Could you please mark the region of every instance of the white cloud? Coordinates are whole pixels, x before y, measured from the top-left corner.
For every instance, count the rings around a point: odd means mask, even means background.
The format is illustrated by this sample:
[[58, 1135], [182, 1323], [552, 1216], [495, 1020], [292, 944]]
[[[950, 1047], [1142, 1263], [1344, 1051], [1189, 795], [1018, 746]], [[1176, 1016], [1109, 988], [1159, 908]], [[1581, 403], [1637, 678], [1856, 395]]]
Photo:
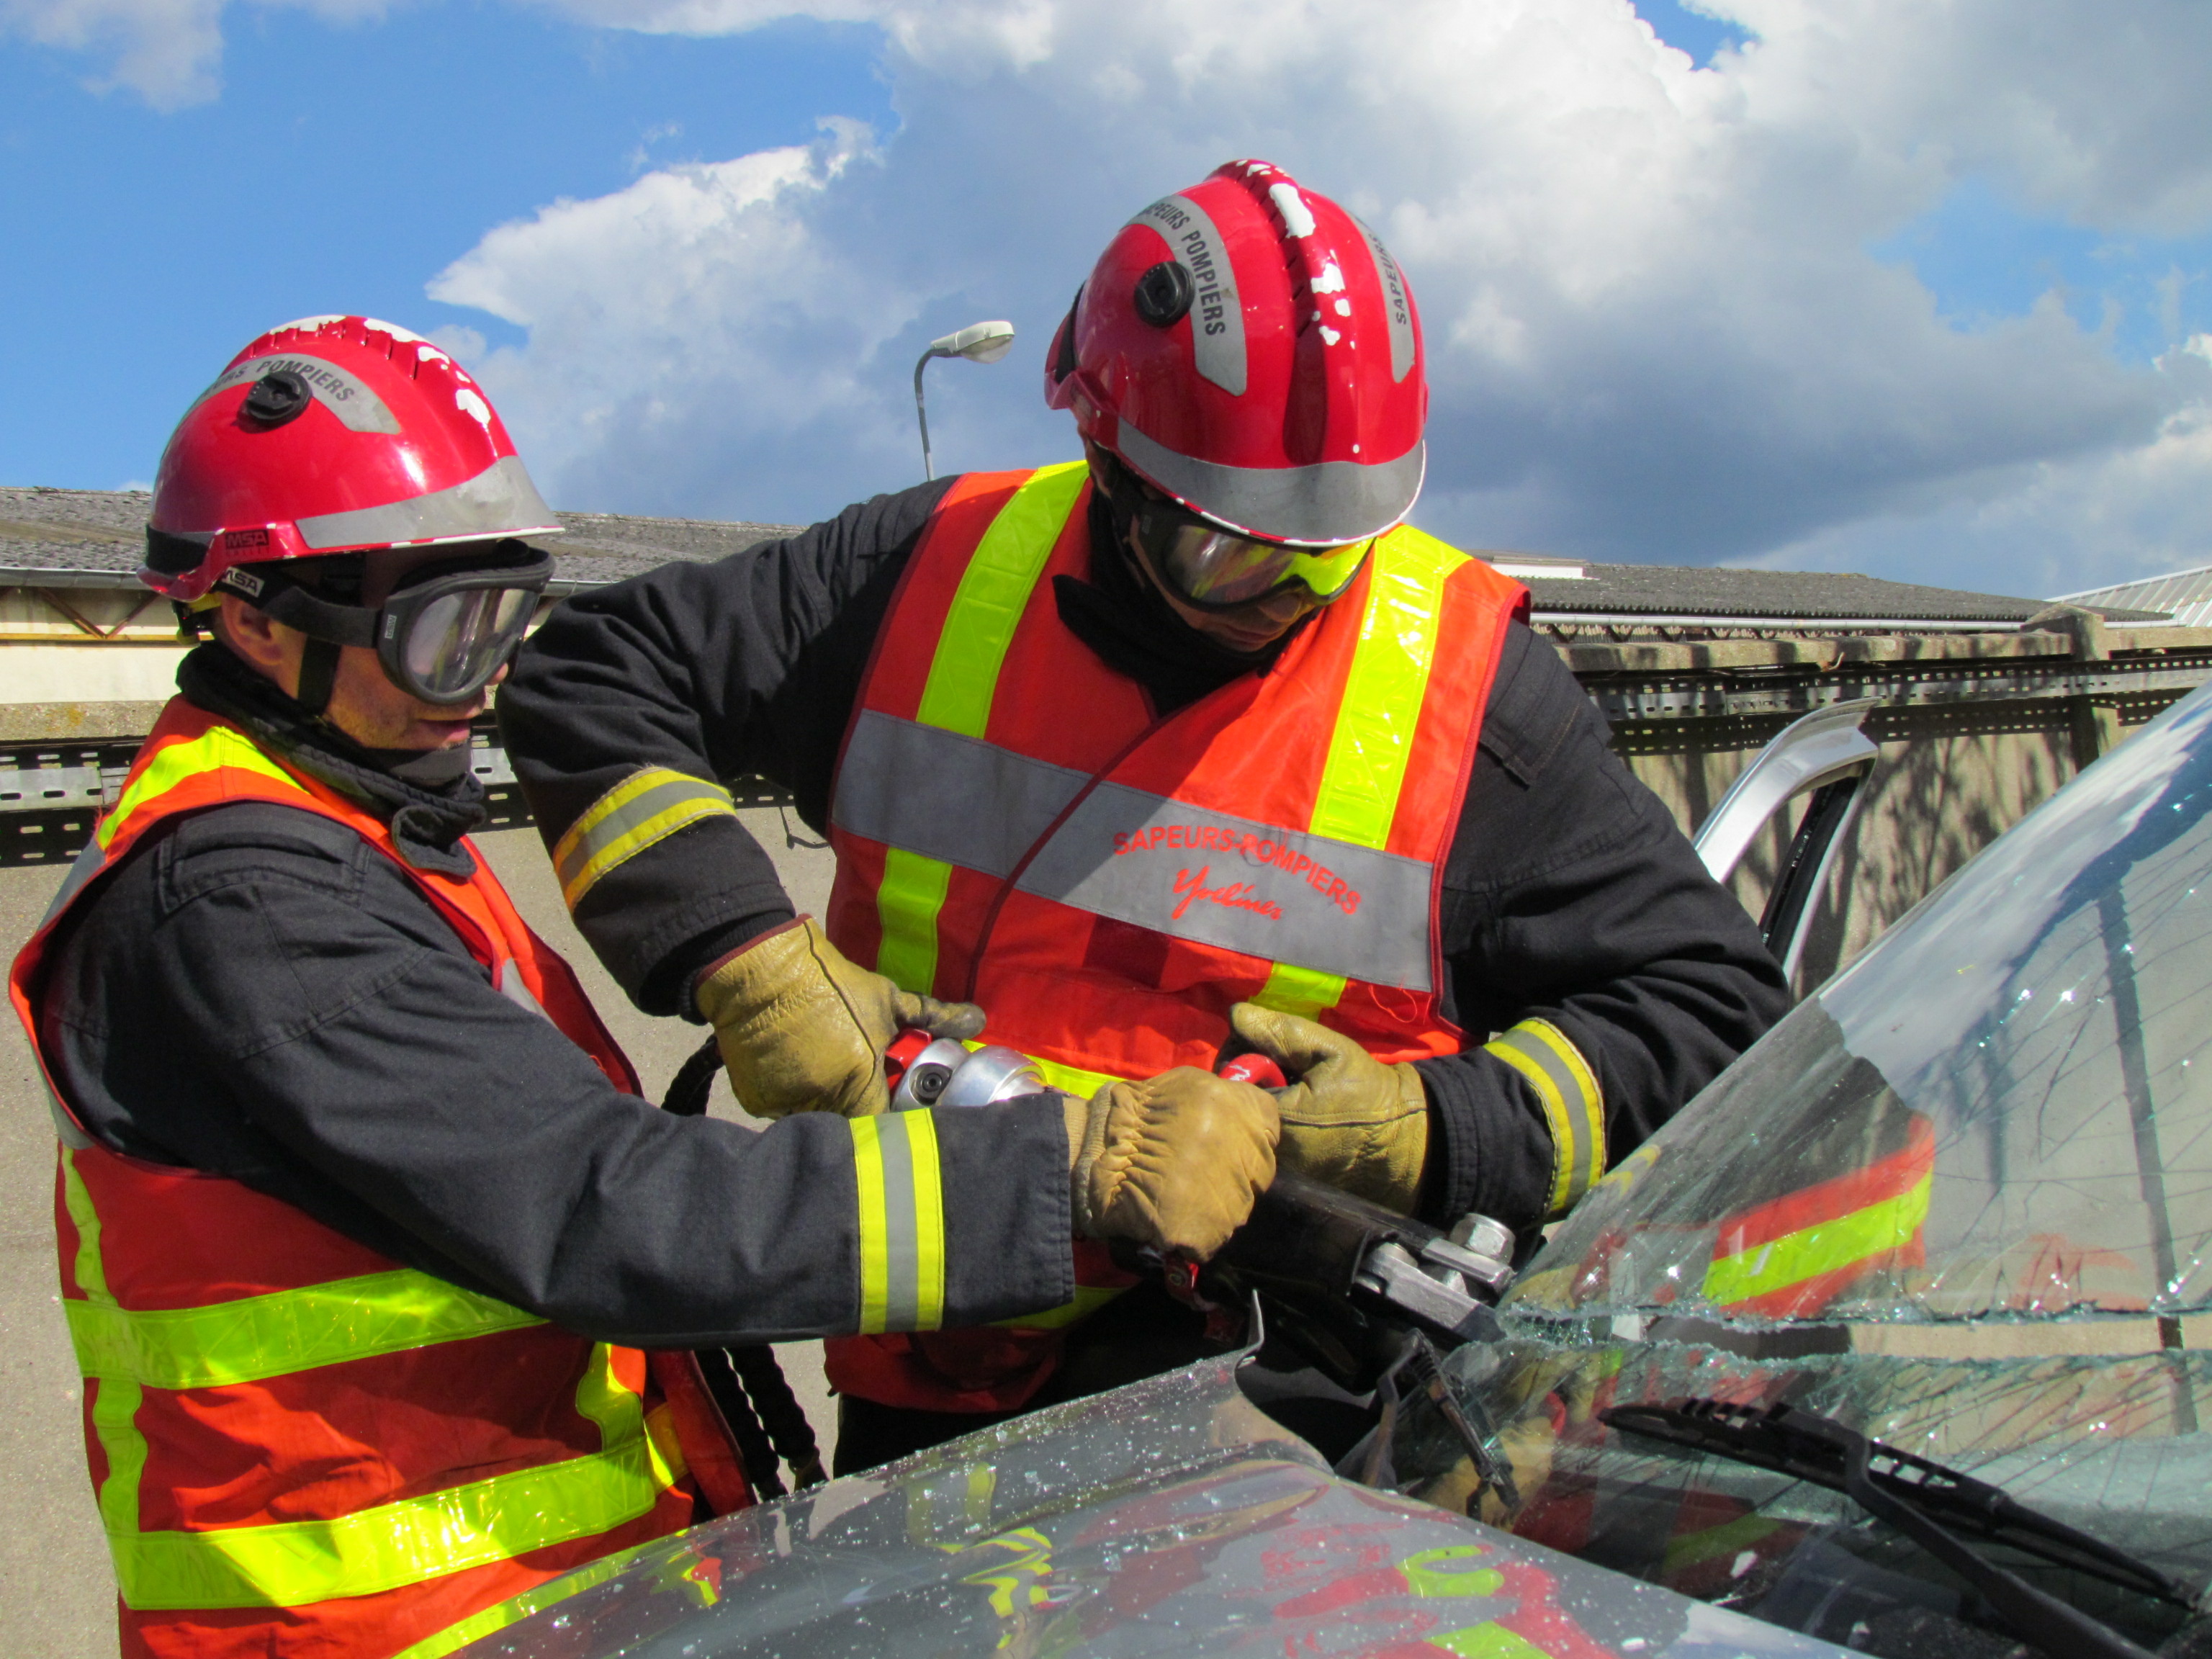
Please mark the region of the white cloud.
[[[2114, 236], [2197, 234], [2212, 227], [2212, 6], [2191, 0], [1698, 0], [1756, 36], [1702, 70], [1659, 41], [1623, 0], [542, 0], [590, 23], [657, 32], [730, 33], [793, 15], [876, 25], [902, 126], [880, 146], [848, 125], [815, 146], [646, 174], [623, 191], [497, 228], [432, 285], [436, 298], [481, 307], [529, 331], [481, 366], [544, 483], [571, 506], [811, 517], [915, 473], [909, 366], [922, 341], [980, 316], [1012, 316], [1024, 343], [1001, 368], [933, 370], [933, 434], [947, 465], [1021, 465], [1069, 453], [1072, 434], [1039, 401], [1036, 370], [1050, 330], [1103, 243], [1130, 211], [1233, 155], [1267, 155], [1375, 222], [1411, 272], [1430, 332], [1435, 397], [1428, 524], [1473, 542], [1615, 556], [1842, 562], [1968, 585], [2029, 586], [2027, 572], [2205, 556], [2191, 538], [2212, 503], [2207, 386], [2170, 350], [2159, 367], [2127, 363], [2051, 295], [2022, 315], [1965, 330], [1946, 319], [1914, 273], [1870, 254], [1970, 182], [2030, 211]], [[173, 1], [206, 33], [216, 0]], [[127, 0], [0, 0], [64, 8]]]
[[[208, 101], [220, 94], [221, 23], [228, 0], [0, 0], [0, 36], [14, 34], [43, 46], [94, 53], [108, 65], [88, 83], [97, 91], [129, 90], [158, 110], [171, 111]], [[386, 0], [258, 0], [264, 5], [296, 5], [334, 23], [381, 17]]]
[[842, 179], [879, 162], [867, 128], [833, 118], [818, 143], [648, 173], [611, 197], [555, 203], [528, 220], [499, 227], [430, 284], [432, 298], [483, 311], [529, 331], [529, 346], [464, 353], [495, 397], [537, 476], [569, 503], [653, 501], [698, 512], [743, 512], [742, 494], [726, 491], [732, 469], [775, 468], [795, 431], [829, 433], [867, 423], [866, 393], [854, 377], [874, 349], [908, 321], [878, 278], [826, 248], [810, 222]]
[[[2121, 363], [2051, 296], [2025, 316], [1962, 332], [1911, 274], [1867, 252], [1970, 178], [2102, 227], [2191, 231], [2212, 220], [2212, 132], [2192, 65], [2212, 7], [2142, 5], [2115, 29], [2104, 8], [2034, 0], [1741, 0], [1710, 7], [1741, 19], [1759, 39], [1697, 71], [1616, 0], [1407, 0], [1385, 18], [1356, 0], [839, 5], [878, 23], [904, 126], [872, 166], [836, 172], [813, 161], [770, 205], [659, 175], [601, 203], [558, 208], [488, 239], [457, 270], [472, 272], [469, 292], [534, 293], [530, 345], [487, 367], [520, 429], [560, 433], [542, 465], [565, 500], [682, 510], [805, 517], [912, 475], [906, 368], [920, 342], [969, 314], [1009, 314], [1023, 325], [1027, 367], [933, 380], [940, 454], [959, 464], [1016, 465], [1066, 453], [1071, 436], [1037, 402], [1034, 365], [1066, 300], [1113, 228], [1151, 197], [1189, 182], [1221, 159], [1261, 153], [1376, 222], [1413, 276], [1432, 348], [1436, 392], [1426, 523], [1478, 543], [1606, 556], [1842, 560], [1898, 568], [1902, 523], [1949, 535], [1948, 580], [2017, 586], [2020, 567], [1995, 548], [2038, 512], [2099, 538], [2081, 557], [2132, 560], [2186, 543], [2191, 503], [2205, 495], [2202, 391], [2176, 374]], [[597, 21], [662, 29], [744, 27], [769, 15], [757, 0], [574, 0]], [[704, 218], [636, 216], [656, 179]], [[666, 281], [662, 249], [700, 245], [717, 251]], [[627, 384], [632, 416], [584, 388]], [[565, 216], [599, 210], [588, 237], [560, 231]], [[2130, 512], [2120, 498], [2149, 490], [2167, 507]]]
[[2147, 441], [2011, 469], [1948, 501], [1933, 496], [1920, 512], [1885, 514], [1820, 532], [1740, 562], [1772, 568], [1877, 568], [1908, 579], [2033, 595], [2056, 594], [2212, 562], [2212, 367], [2204, 362], [2198, 337], [2162, 358], [2158, 371], [2177, 383], [2174, 406]]

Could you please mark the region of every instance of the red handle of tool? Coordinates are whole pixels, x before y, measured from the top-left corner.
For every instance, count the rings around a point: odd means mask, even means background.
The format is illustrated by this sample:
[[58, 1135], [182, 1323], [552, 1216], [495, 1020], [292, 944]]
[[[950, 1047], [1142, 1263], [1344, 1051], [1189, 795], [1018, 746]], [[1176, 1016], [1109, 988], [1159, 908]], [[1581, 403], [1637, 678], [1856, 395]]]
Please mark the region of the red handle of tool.
[[1218, 1069], [1217, 1074], [1230, 1080], [1249, 1083], [1266, 1089], [1280, 1089], [1287, 1086], [1287, 1079], [1277, 1063], [1263, 1054], [1253, 1052], [1238, 1055], [1223, 1063]]

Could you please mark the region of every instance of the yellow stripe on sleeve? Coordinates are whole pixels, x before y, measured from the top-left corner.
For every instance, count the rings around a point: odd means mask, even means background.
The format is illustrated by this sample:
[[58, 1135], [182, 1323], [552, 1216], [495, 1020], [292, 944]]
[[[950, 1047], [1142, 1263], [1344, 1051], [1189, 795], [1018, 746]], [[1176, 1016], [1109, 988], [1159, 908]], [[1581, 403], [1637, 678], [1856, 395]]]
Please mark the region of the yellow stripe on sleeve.
[[1553, 1175], [1547, 1215], [1553, 1219], [1567, 1213], [1605, 1170], [1605, 1120], [1601, 1090], [1592, 1070], [1565, 1034], [1550, 1022], [1533, 1018], [1519, 1023], [1484, 1046], [1484, 1050], [1511, 1067], [1531, 1084], [1542, 1104], [1554, 1147]]
[[556, 844], [552, 856], [565, 901], [572, 911], [597, 882], [624, 861], [691, 823], [713, 816], [736, 816], [730, 792], [718, 784], [661, 767], [639, 769], [616, 785], [578, 817]]

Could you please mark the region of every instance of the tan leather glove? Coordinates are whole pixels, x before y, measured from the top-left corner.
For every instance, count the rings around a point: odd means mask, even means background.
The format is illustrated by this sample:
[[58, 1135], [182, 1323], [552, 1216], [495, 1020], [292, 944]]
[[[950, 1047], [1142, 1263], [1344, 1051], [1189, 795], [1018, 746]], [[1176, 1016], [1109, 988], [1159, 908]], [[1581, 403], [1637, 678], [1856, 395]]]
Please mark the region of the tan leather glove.
[[1247, 1002], [1231, 1010], [1231, 1024], [1237, 1036], [1278, 1063], [1294, 1084], [1275, 1094], [1282, 1121], [1281, 1160], [1285, 1166], [1403, 1214], [1411, 1212], [1418, 1194], [1427, 1150], [1429, 1104], [1423, 1080], [1411, 1064], [1387, 1065], [1369, 1056], [1356, 1042], [1313, 1021]]
[[1075, 1232], [1082, 1237], [1123, 1237], [1170, 1254], [1202, 1261], [1211, 1256], [1248, 1218], [1256, 1197], [1273, 1180], [1278, 1125], [1274, 1102], [1264, 1090], [1181, 1066], [1147, 1081], [1111, 1084], [1088, 1102], [1070, 1098], [1066, 1103]]
[[945, 1002], [900, 990], [890, 979], [852, 963], [831, 944], [811, 916], [755, 939], [700, 979], [695, 994], [698, 1010], [714, 1028], [718, 1048], [737, 1100], [750, 1115], [775, 1119], [803, 1111], [827, 1111], [849, 1117], [878, 1114], [888, 1109], [884, 1051], [902, 1026], [918, 1026], [938, 1036], [975, 1037], [985, 1024], [984, 1012], [973, 1004]]

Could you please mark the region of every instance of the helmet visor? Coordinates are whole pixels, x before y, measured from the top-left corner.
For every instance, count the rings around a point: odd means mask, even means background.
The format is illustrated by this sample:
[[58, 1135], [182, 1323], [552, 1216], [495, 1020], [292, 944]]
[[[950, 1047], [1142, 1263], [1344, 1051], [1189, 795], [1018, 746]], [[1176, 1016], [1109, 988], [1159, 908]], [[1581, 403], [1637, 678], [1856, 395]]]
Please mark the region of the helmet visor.
[[1144, 538], [1158, 570], [1183, 598], [1201, 607], [1231, 608], [1261, 599], [1289, 583], [1299, 583], [1323, 602], [1337, 598], [1354, 579], [1373, 544], [1369, 539], [1334, 547], [1304, 549], [1243, 537], [1215, 526], [1176, 514], [1171, 520], [1158, 513], [1145, 514]]
[[550, 558], [532, 566], [482, 569], [447, 575], [397, 592], [386, 603], [378, 652], [389, 678], [409, 694], [430, 703], [450, 704], [468, 700], [491, 681], [520, 644], [551, 569]]

